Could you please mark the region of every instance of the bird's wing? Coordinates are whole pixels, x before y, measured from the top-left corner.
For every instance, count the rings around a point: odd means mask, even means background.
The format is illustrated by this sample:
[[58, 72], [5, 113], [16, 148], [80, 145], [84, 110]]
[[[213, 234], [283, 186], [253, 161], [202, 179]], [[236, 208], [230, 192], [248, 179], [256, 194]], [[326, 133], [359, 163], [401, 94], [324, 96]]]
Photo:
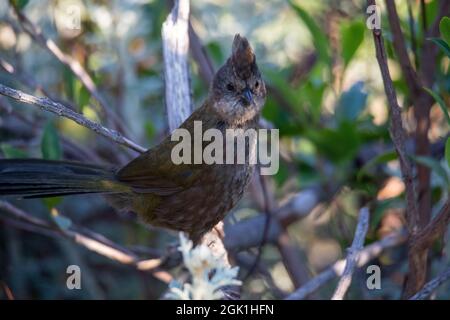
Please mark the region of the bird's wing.
[[175, 165], [171, 160], [171, 151], [173, 146], [170, 140], [166, 140], [155, 148], [151, 149], [139, 156], [117, 172], [117, 177], [119, 181], [131, 187], [135, 192], [142, 193], [151, 193], [162, 196], [176, 193], [188, 187], [195, 179], [196, 172], [201, 169], [197, 166], [186, 164]]
[[[176, 193], [192, 185], [200, 175], [200, 171], [204, 169], [203, 165], [183, 164], [175, 165], [171, 159], [171, 155], [173, 147], [180, 142], [176, 141], [171, 141], [170, 135], [159, 145], [143, 153], [117, 172], [117, 176], [118, 180], [130, 186], [135, 192], [144, 193], [151, 193], [162, 196]], [[181, 127], [186, 129], [192, 132], [192, 122], [200, 118], [202, 110], [200, 107], [191, 116]]]

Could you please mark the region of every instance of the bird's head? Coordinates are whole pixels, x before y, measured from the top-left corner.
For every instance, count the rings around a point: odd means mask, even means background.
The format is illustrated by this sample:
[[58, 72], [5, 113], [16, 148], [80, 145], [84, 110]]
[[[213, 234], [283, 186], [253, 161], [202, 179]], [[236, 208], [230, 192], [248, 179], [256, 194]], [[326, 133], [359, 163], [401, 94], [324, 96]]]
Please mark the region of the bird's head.
[[242, 124], [254, 119], [258, 116], [265, 102], [266, 94], [266, 88], [256, 63], [255, 55], [247, 39], [237, 34], [234, 38], [231, 55], [223, 66], [218, 71], [214, 77], [211, 90], [212, 106], [215, 110], [223, 119], [229, 123]]

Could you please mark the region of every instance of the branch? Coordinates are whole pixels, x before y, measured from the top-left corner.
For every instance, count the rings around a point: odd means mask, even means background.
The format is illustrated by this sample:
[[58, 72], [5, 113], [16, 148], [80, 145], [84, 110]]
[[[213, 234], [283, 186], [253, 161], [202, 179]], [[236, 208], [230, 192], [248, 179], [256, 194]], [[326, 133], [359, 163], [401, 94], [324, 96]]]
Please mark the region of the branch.
[[[421, 217], [417, 203], [416, 193], [413, 178], [411, 166], [406, 154], [405, 147], [406, 134], [402, 125], [401, 110], [397, 102], [396, 94], [389, 71], [386, 54], [381, 29], [373, 28], [373, 35], [377, 59], [380, 69], [390, 111], [391, 121], [389, 131], [399, 158], [400, 167], [405, 185], [406, 201], [406, 216], [408, 231], [411, 238], [418, 232], [426, 217], [425, 215]], [[426, 264], [427, 252], [422, 252], [418, 253], [410, 250], [408, 252], [409, 272], [405, 292], [406, 296], [410, 295], [424, 284], [426, 277]], [[422, 134], [422, 131], [427, 132], [427, 125], [429, 118], [426, 117], [419, 127], [417, 133], [419, 148], [422, 154], [426, 154], [429, 145], [426, 135]], [[420, 166], [419, 178], [422, 187], [428, 180], [427, 176], [430, 171], [422, 170]], [[421, 200], [421, 211], [427, 212], [426, 208], [427, 198]], [[375, 5], [375, 0], [367, 0], [368, 5]], [[424, 193], [429, 195], [429, 191], [420, 189]], [[423, 110], [415, 108], [415, 111], [421, 113]]]
[[51, 53], [56, 59], [69, 68], [72, 72], [80, 81], [83, 85], [99, 104], [108, 116], [110, 116], [114, 121], [117, 124], [123, 129], [124, 128], [119, 117], [111, 111], [103, 97], [100, 94], [94, 82], [88, 73], [79, 62], [63, 52], [55, 43], [52, 39], [47, 39], [38, 26], [37, 26], [24, 15], [14, 3], [12, 0], [10, 0], [10, 4], [17, 16], [22, 29], [42, 47]]
[[0, 84], [0, 94], [7, 96], [20, 102], [38, 106], [44, 110], [69, 119], [119, 144], [141, 153], [147, 150], [126, 138], [116, 131], [105, 127], [84, 117], [80, 114], [74, 111], [62, 104], [54, 101], [46, 97], [36, 97]]
[[399, 18], [394, 0], [386, 0], [386, 5], [388, 16], [389, 23], [393, 37], [393, 44], [397, 57], [407, 84], [411, 93], [414, 99], [422, 91], [422, 86], [412, 65], [409, 58], [405, 43], [405, 40], [401, 28]]
[[[283, 229], [288, 227], [291, 224], [308, 216], [319, 203], [319, 198], [320, 191], [307, 189], [298, 193], [284, 205], [274, 212], [274, 218], [271, 222], [267, 234], [267, 241], [272, 243], [276, 242]], [[255, 215], [255, 217], [243, 220], [233, 225], [226, 226], [225, 234], [226, 232], [225, 244], [227, 249], [233, 251], [240, 251], [260, 245], [261, 240], [261, 236], [264, 232], [266, 217], [262, 214]]]
[[[5, 201], [0, 201], [0, 209], [8, 213], [18, 220], [11, 220], [12, 224], [17, 227], [31, 231], [41, 233], [47, 236], [61, 236], [71, 240], [87, 249], [114, 261], [127, 265], [131, 265], [140, 271], [157, 272], [160, 276], [153, 274], [160, 279], [167, 279], [167, 275], [161, 273], [159, 269], [169, 257], [168, 255], [157, 259], [141, 259], [136, 254], [122, 246], [113, 242], [105, 237], [99, 234], [89, 230], [83, 231], [81, 227], [73, 225], [68, 229], [62, 229], [44, 220], [35, 217], [16, 207]], [[0, 215], [0, 219], [9, 221], [8, 217]]]
[[447, 200], [443, 207], [432, 221], [423, 229], [416, 235], [412, 241], [411, 249], [417, 251], [421, 251], [427, 249], [436, 240], [443, 237], [447, 229], [448, 225], [450, 221], [450, 200]]
[[369, 210], [365, 207], [360, 210], [359, 214], [358, 223], [356, 229], [354, 238], [346, 259], [345, 269], [332, 298], [332, 300], [342, 300], [344, 297], [351, 283], [353, 273], [358, 261], [358, 257], [364, 245], [364, 241], [368, 230], [369, 222]]
[[[409, 230], [412, 231], [416, 228], [417, 224], [416, 218], [418, 218], [416, 202], [416, 197], [411, 166], [405, 150], [405, 146], [406, 134], [402, 124], [401, 110], [397, 102], [396, 94], [390, 74], [387, 62], [387, 58], [382, 35], [381, 29], [373, 28], [373, 37], [375, 45], [377, 59], [380, 69], [391, 115], [391, 123], [389, 131], [399, 158], [401, 170], [406, 189], [406, 195], [407, 217]], [[375, 5], [375, 0], [367, 0], [368, 5]]]
[[437, 277], [427, 283], [422, 289], [409, 299], [410, 300], [423, 300], [427, 298], [441, 285], [449, 279], [450, 279], [450, 268], [447, 269], [447, 270], [442, 273]]
[[[319, 288], [338, 276], [342, 275], [345, 267], [346, 261], [343, 259], [336, 262], [331, 266], [312, 279], [300, 288], [289, 295], [286, 299], [291, 300], [300, 300], [304, 299]], [[406, 236], [402, 233], [394, 233], [382, 239], [367, 246], [361, 250], [357, 262], [357, 266], [361, 267], [365, 265], [370, 261], [381, 254], [384, 250], [401, 244], [406, 241]]]
[[193, 28], [191, 23], [189, 21], [189, 38], [191, 45], [190, 47], [193, 59], [195, 60], [197, 64], [199, 69], [199, 73], [201, 77], [206, 84], [212, 83], [214, 75], [214, 69], [213, 64], [207, 53], [202, 45], [198, 36]]
[[[188, 64], [189, 38], [189, 0], [175, 0], [173, 8], [168, 16], [162, 26], [162, 41], [164, 62], [165, 86], [165, 98], [170, 132], [176, 129], [190, 116], [192, 110], [190, 80]], [[223, 239], [224, 239], [223, 223], [219, 222], [213, 229], [203, 236], [201, 242], [205, 243], [210, 249], [213, 255], [223, 261], [224, 265], [229, 265], [228, 256]]]
[[176, 0], [173, 8], [162, 26], [162, 36], [164, 63], [165, 87], [165, 93], [166, 105], [170, 130], [172, 131], [179, 127], [192, 112], [190, 81], [187, 56], [189, 48], [188, 23], [189, 19], [189, 0]]

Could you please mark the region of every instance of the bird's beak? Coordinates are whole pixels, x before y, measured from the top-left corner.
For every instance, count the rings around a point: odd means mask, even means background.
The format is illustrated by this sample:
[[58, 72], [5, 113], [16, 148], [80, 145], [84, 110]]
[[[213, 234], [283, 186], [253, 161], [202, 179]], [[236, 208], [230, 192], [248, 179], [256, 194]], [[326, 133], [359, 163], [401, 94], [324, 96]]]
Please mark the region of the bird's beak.
[[249, 88], [245, 88], [242, 94], [242, 99], [243, 101], [245, 106], [248, 106], [252, 104], [253, 103], [253, 99], [251, 91]]

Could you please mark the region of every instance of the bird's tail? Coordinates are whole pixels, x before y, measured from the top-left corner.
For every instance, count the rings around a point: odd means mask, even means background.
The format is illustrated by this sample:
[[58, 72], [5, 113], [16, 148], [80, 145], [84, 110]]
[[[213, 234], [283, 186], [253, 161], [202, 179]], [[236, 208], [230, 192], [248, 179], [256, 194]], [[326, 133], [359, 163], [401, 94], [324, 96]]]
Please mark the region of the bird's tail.
[[14, 196], [20, 198], [36, 198], [89, 193], [120, 193], [126, 191], [126, 187], [116, 180], [114, 171], [106, 169], [93, 165], [76, 162], [47, 160], [31, 159], [0, 159], [0, 196]]

